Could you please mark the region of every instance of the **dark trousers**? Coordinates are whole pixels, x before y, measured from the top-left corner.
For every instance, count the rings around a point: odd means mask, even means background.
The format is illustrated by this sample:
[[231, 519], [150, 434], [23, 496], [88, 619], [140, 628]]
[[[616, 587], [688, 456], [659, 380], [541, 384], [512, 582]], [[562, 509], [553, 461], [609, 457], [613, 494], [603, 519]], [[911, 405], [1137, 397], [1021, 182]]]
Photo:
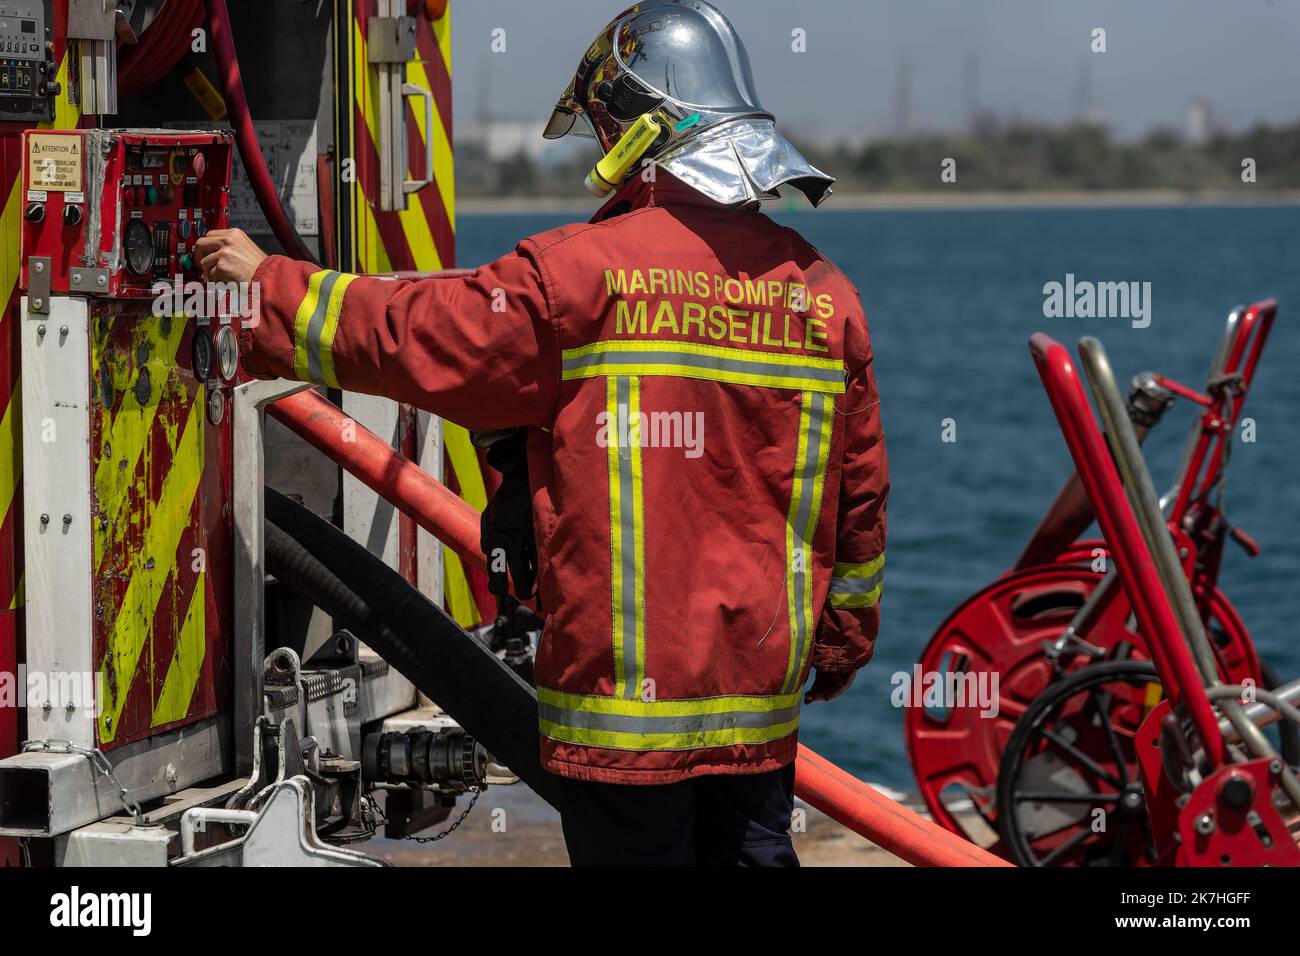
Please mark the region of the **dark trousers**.
[[564, 834], [572, 866], [799, 866], [789, 832], [793, 804], [794, 764], [775, 771], [749, 775], [710, 775], [664, 785], [623, 785], [583, 782], [560, 777], [560, 807]]

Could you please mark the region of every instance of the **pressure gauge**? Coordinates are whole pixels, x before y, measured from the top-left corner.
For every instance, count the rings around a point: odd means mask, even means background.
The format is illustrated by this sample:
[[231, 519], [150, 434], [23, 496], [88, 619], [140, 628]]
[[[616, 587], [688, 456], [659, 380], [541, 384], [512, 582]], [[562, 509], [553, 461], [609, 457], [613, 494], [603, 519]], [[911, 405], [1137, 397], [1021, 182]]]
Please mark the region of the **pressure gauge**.
[[215, 426], [220, 424], [223, 419], [225, 406], [223, 390], [219, 388], [213, 388], [208, 393], [206, 405], [207, 409], [207, 416], [210, 423]]
[[144, 275], [150, 271], [153, 264], [154, 252], [152, 236], [149, 227], [141, 220], [132, 220], [127, 226], [124, 237], [124, 251], [127, 268], [135, 275]]
[[195, 379], [200, 382], [205, 382], [210, 379], [213, 367], [214, 349], [212, 338], [205, 329], [199, 328], [194, 331], [192, 343], [192, 371]]
[[217, 331], [215, 336], [218, 368], [222, 379], [227, 382], [233, 380], [237, 371], [238, 345], [236, 333], [231, 326], [223, 325]]

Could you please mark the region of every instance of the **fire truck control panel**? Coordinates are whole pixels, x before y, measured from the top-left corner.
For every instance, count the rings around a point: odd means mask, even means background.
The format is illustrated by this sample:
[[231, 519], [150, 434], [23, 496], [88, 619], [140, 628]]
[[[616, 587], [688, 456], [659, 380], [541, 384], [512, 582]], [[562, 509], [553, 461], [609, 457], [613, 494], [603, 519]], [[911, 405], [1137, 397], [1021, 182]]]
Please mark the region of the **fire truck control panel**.
[[39, 313], [50, 292], [130, 298], [151, 297], [155, 282], [201, 277], [194, 244], [210, 229], [225, 227], [228, 207], [232, 144], [229, 133], [91, 129], [87, 130], [28, 130], [24, 135], [22, 259], [23, 284], [32, 291], [32, 307]]

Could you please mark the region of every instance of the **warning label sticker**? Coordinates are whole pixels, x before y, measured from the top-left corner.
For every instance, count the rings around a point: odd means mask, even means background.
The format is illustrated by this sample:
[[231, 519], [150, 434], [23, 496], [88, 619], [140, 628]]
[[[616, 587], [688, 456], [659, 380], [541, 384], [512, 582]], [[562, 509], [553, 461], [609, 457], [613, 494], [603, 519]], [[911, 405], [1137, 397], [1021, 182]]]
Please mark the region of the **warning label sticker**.
[[76, 192], [82, 190], [82, 139], [78, 136], [49, 134], [30, 134], [28, 140], [28, 188], [65, 192], [70, 191]]

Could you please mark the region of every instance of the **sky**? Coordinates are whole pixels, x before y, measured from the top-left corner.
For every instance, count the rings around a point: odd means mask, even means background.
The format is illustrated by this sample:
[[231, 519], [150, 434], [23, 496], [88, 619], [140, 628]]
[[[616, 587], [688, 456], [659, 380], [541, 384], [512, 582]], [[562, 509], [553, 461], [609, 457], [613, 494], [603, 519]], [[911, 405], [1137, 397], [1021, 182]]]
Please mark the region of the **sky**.
[[[1067, 122], [1088, 107], [1122, 139], [1131, 139], [1158, 125], [1181, 129], [1193, 98], [1207, 98], [1220, 127], [1236, 132], [1260, 122], [1285, 123], [1300, 119], [1300, 0], [716, 0], [748, 45], [760, 97], [784, 129], [820, 141], [894, 135], [905, 112], [911, 130], [964, 129], [973, 105], [1007, 119]], [[627, 4], [614, 0], [451, 0], [456, 123], [472, 123], [487, 109], [494, 118], [545, 118], [595, 33]], [[1106, 53], [1091, 52], [1095, 28], [1105, 29]], [[792, 52], [792, 30], [805, 31], [807, 52]], [[494, 31], [503, 29], [504, 52], [493, 52]]]

